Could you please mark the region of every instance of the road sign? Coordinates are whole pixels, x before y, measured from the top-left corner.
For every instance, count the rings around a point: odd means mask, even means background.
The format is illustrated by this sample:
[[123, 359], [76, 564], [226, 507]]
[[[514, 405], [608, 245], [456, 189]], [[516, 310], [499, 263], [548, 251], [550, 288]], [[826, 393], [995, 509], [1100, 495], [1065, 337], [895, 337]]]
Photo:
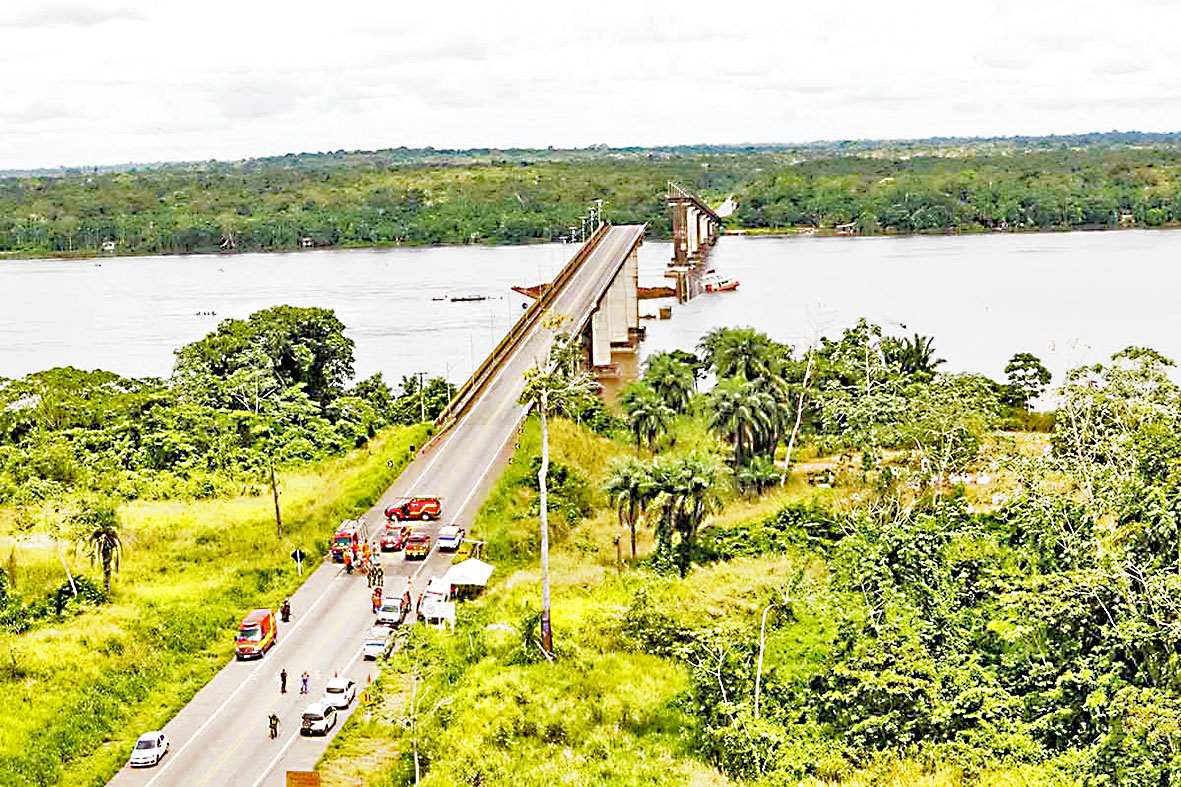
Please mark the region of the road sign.
[[297, 564], [297, 571], [300, 576], [302, 576], [302, 563], [306, 556], [307, 553], [297, 548], [291, 553], [291, 557]]
[[322, 783], [320, 773], [313, 771], [286, 771], [286, 787], [321, 787]]

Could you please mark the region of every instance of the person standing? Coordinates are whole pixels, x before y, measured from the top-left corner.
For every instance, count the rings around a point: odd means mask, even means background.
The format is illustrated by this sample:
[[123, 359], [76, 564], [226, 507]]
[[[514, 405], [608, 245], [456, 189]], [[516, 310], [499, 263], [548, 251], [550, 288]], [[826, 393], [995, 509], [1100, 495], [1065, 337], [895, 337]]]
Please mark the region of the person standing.
[[273, 712], [271, 713], [268, 719], [270, 734], [270, 739], [275, 739], [277, 736], [279, 721], [279, 717]]
[[287, 673], [284, 667], [279, 676], [280, 680], [280, 687], [281, 693], [285, 694], [286, 692]]
[[307, 694], [308, 690], [309, 674], [305, 669], [301, 676], [301, 694]]

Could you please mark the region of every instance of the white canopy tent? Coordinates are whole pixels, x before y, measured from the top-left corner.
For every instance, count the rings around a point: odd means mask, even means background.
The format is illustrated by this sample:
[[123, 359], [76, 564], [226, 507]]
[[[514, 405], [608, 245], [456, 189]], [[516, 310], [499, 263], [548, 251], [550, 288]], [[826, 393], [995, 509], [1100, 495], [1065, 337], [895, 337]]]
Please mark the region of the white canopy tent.
[[494, 570], [494, 566], [476, 558], [470, 558], [452, 566], [444, 576], [444, 580], [452, 586], [485, 586]]

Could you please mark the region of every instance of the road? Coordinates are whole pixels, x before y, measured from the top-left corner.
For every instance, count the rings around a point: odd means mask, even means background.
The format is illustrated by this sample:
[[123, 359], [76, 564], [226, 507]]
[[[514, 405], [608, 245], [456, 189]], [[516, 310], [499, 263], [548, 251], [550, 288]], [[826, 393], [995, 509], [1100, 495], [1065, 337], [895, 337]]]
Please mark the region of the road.
[[[118, 787], [184, 785], [220, 787], [224, 785], [284, 785], [286, 770], [311, 770], [331, 738], [301, 738], [298, 724], [305, 705], [322, 694], [326, 681], [337, 674], [353, 679], [362, 691], [378, 667], [360, 658], [363, 640], [374, 621], [365, 577], [345, 574], [340, 564], [325, 563], [316, 569], [291, 600], [292, 620], [279, 626], [276, 646], [260, 661], [228, 663], [164, 729], [171, 741], [171, 751], [157, 767], [140, 770], [125, 768], [109, 783]], [[432, 533], [432, 550], [422, 563], [404, 561], [400, 552], [385, 554], [386, 588], [399, 588], [410, 578], [416, 597], [430, 577], [444, 574], [452, 556], [438, 553], [433, 535], [442, 524], [455, 523], [467, 528], [511, 454], [526, 410], [518, 404], [524, 372], [542, 356], [552, 337], [540, 325], [511, 349], [481, 394], [453, 425], [425, 447], [378, 502], [364, 516], [375, 536], [384, 528], [384, 509], [398, 498], [418, 493], [443, 497], [443, 521], [422, 528]], [[612, 227], [554, 302], [553, 310], [583, 325], [614, 275], [619, 262], [642, 235], [643, 226]], [[270, 740], [266, 720], [273, 711], [281, 720], [278, 740]], [[309, 697], [299, 694], [300, 674], [309, 672]], [[280, 694], [278, 673], [284, 669], [288, 672], [287, 694]], [[351, 708], [343, 715], [332, 735], [341, 727]]]

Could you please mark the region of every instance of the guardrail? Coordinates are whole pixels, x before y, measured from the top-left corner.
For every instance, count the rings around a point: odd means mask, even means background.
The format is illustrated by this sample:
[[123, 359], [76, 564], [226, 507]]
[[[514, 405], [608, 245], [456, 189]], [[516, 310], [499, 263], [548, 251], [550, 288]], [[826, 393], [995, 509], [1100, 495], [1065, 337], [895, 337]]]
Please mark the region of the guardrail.
[[590, 237], [562, 269], [538, 299], [534, 301], [481, 364], [457, 392], [435, 421], [437, 432], [432, 443], [462, 414], [490, 379], [500, 358], [517, 345], [551, 306], [557, 295], [609, 231], [611, 225], [603, 224]]

